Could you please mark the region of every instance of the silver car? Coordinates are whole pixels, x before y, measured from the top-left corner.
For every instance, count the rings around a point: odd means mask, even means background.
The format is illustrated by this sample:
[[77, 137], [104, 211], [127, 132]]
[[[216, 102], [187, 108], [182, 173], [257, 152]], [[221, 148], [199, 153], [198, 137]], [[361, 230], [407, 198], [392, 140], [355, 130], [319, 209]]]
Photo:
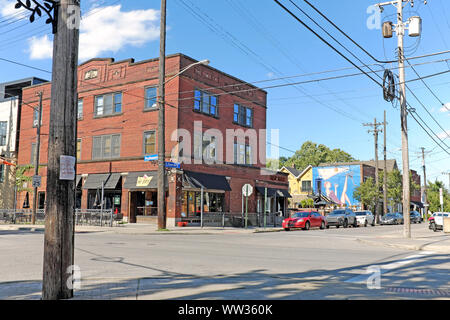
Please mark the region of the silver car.
[[402, 224], [403, 222], [403, 216], [399, 213], [388, 213], [380, 218], [380, 224], [383, 225], [395, 225]]
[[356, 211], [355, 213], [357, 220], [358, 225], [361, 226], [367, 227], [367, 225], [375, 226], [375, 218], [371, 211]]
[[354, 226], [352, 227], [357, 227], [358, 225], [355, 213], [350, 209], [337, 209], [339, 210], [335, 210], [329, 214], [326, 218], [327, 218], [327, 229], [331, 226], [336, 226], [336, 228], [338, 228], [342, 225], [345, 229], [346, 228], [350, 225]]

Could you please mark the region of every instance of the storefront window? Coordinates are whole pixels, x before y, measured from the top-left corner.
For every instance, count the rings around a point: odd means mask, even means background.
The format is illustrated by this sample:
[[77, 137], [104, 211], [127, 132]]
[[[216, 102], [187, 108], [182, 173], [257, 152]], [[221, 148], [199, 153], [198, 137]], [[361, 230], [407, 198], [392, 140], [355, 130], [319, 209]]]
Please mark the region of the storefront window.
[[[193, 192], [184, 191], [182, 197], [182, 211], [186, 217], [199, 217], [201, 214], [201, 192], [197, 191]], [[203, 197], [203, 212], [208, 213], [223, 212], [224, 204], [224, 194], [220, 193], [216, 193], [204, 192]]]

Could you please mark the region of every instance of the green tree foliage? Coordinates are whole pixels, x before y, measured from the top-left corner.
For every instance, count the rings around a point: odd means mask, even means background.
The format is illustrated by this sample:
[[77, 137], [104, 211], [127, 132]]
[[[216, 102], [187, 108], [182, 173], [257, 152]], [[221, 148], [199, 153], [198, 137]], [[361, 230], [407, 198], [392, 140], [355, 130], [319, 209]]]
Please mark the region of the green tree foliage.
[[300, 203], [302, 208], [313, 208], [314, 206], [314, 200], [309, 198], [305, 199], [302, 199]]
[[[25, 166], [20, 166], [16, 167], [15, 175], [16, 179], [16, 185], [18, 194], [19, 193], [24, 191], [31, 192], [32, 188], [28, 187], [30, 186], [32, 181], [32, 177], [27, 175], [32, 168], [33, 170], [34, 166], [32, 165], [23, 165]], [[26, 182], [28, 186], [26, 189], [24, 186]]]
[[374, 211], [374, 210], [376, 203], [376, 199], [378, 198], [379, 199], [382, 195], [381, 191], [376, 186], [374, 179], [370, 177], [358, 187], [354, 190], [353, 197], [357, 200], [363, 203], [367, 206], [368, 206], [368, 209]]
[[357, 161], [351, 155], [347, 153], [340, 149], [333, 149], [333, 150], [322, 144], [317, 144], [310, 141], [306, 141], [301, 147], [293, 156], [288, 159], [281, 161], [280, 157], [280, 166], [295, 166], [299, 170], [304, 170], [308, 165], [317, 166], [323, 163], [335, 163]]
[[[397, 169], [392, 170], [394, 171], [388, 172], [387, 177], [387, 194], [389, 205], [394, 206], [402, 203], [403, 191], [403, 180], [402, 173]], [[411, 173], [410, 175], [410, 194], [412, 195], [416, 190], [420, 190], [420, 186], [413, 181]], [[383, 185], [384, 173], [380, 171], [379, 179], [379, 183], [381, 190]]]
[[428, 182], [427, 189], [427, 196], [429, 205], [430, 205], [429, 209], [432, 213], [433, 212], [441, 211], [440, 198], [440, 194], [439, 189], [441, 188], [443, 189], [444, 199], [444, 211], [446, 212], [450, 212], [450, 195], [448, 191], [444, 187], [444, 183], [440, 181], [435, 181], [434, 183], [432, 182]]

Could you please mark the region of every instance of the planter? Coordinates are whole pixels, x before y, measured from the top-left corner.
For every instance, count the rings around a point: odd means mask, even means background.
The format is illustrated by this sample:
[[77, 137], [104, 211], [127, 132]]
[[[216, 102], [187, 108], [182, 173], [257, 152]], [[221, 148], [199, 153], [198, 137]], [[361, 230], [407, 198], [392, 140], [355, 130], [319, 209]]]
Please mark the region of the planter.
[[183, 222], [181, 221], [177, 223], [178, 227], [186, 227], [188, 223], [189, 222]]

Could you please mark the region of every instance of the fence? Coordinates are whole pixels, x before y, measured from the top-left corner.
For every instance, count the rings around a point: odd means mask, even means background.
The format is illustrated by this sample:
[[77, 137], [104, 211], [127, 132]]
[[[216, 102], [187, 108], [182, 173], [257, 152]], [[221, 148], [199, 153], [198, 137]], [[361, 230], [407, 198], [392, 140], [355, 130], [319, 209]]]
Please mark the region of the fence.
[[[245, 228], [245, 214], [239, 213], [204, 213], [203, 218], [203, 226], [208, 227], [226, 227]], [[264, 227], [264, 217], [263, 213], [247, 213], [247, 227]], [[277, 214], [273, 213], [267, 213], [265, 219], [265, 227], [277, 227], [281, 226], [283, 218]], [[202, 221], [201, 217], [197, 216], [198, 217], [192, 217], [182, 218], [182, 222], [188, 222], [189, 225], [201, 225]]]
[[[32, 219], [32, 209], [0, 209], [0, 222], [11, 224], [10, 223], [16, 224], [25, 223], [31, 223]], [[37, 223], [43, 223], [45, 219], [45, 209], [37, 209], [35, 219]]]
[[[114, 222], [118, 222], [122, 221], [123, 215], [119, 214], [114, 215], [112, 209], [107, 210], [89, 209], [76, 209], [75, 214], [75, 225], [91, 225], [102, 226], [106, 225], [113, 226]], [[0, 222], [8, 224], [14, 224], [31, 223], [32, 219], [32, 209], [0, 209]], [[36, 223], [45, 223], [45, 209], [38, 209], [35, 216]]]

